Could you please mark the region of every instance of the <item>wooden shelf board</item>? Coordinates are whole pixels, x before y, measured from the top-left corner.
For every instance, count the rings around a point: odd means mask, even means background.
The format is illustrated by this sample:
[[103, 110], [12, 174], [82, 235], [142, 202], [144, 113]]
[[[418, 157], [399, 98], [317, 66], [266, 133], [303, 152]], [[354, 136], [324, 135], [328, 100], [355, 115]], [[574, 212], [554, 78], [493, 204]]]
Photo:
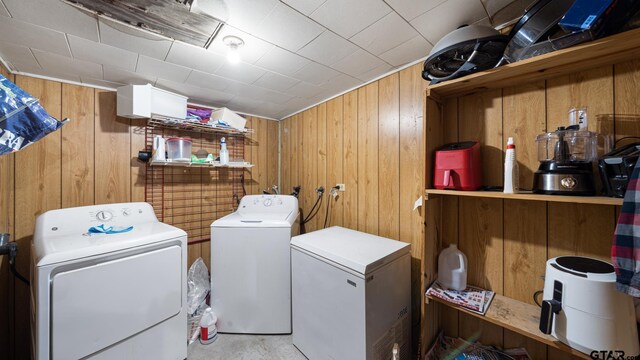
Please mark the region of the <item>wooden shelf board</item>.
[[244, 136], [248, 134], [254, 133], [253, 129], [246, 128], [243, 130], [238, 130], [233, 128], [223, 127], [189, 121], [185, 119], [180, 119], [157, 115], [154, 115], [146, 121], [149, 126], [161, 127], [170, 129], [174, 129], [182, 131], [201, 133], [206, 133], [230, 136]]
[[535, 57], [445, 82], [427, 87], [427, 95], [438, 98], [463, 95], [467, 93], [489, 89], [493, 89], [522, 84], [598, 67], [640, 58], [640, 28], [626, 32]]
[[435, 297], [427, 296], [427, 299], [435, 301], [456, 309], [460, 311], [502, 327], [560, 350], [585, 359], [591, 359], [587, 355], [576, 350], [561, 342], [552, 336], [543, 334], [539, 329], [539, 322], [540, 308], [534, 305], [529, 304], [500, 295], [496, 294], [486, 314], [482, 315], [466, 310], [444, 300]]
[[467, 191], [449, 190], [427, 189], [425, 191], [425, 195], [427, 199], [431, 196], [440, 196], [438, 195], [472, 197], [505, 199], [522, 200], [539, 201], [556, 202], [573, 203], [620, 206], [622, 205], [624, 199], [599, 196], [575, 196], [553, 195], [548, 195], [534, 194], [530, 192], [526, 192], [515, 194], [507, 194], [496, 191]]

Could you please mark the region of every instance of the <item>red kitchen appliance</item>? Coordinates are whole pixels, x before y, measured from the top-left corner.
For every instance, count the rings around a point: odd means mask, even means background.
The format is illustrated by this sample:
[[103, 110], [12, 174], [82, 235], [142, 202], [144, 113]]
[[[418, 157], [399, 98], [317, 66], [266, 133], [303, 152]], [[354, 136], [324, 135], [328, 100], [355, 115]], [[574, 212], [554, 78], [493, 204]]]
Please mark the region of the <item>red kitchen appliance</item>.
[[435, 156], [434, 177], [433, 181], [435, 189], [475, 190], [481, 189], [482, 183], [482, 175], [480, 151], [480, 144], [476, 141], [465, 141], [467, 142], [450, 143], [436, 149]]

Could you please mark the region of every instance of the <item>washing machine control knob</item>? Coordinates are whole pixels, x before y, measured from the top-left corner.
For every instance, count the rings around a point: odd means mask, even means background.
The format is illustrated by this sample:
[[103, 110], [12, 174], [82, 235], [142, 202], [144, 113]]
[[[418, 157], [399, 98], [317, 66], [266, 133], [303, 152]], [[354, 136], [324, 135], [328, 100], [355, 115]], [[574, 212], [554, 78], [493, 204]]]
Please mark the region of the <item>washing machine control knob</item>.
[[108, 211], [99, 211], [96, 215], [96, 219], [100, 221], [108, 221], [112, 219], [113, 215]]
[[268, 207], [272, 205], [272, 199], [268, 198], [264, 200], [264, 206]]

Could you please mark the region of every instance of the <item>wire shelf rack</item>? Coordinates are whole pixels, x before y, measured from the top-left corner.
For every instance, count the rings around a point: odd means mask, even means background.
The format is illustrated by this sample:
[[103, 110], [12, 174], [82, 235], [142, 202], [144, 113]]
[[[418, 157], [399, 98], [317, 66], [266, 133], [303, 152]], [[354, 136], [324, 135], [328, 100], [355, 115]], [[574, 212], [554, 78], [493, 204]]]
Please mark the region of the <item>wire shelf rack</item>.
[[199, 133], [222, 134], [229, 136], [242, 136], [253, 133], [253, 129], [245, 128], [243, 131], [232, 128], [189, 121], [184, 119], [180, 119], [157, 115], [153, 115], [147, 122], [148, 126], [168, 128], [182, 131]]
[[[145, 200], [152, 205], [159, 220], [185, 230], [190, 244], [204, 242], [210, 240], [210, 223], [236, 210], [240, 199], [245, 195], [244, 180], [247, 169], [243, 167], [183, 166], [155, 166], [151, 163], [146, 167], [145, 186]], [[186, 130], [154, 125], [150, 121], [145, 128], [145, 147], [149, 152], [152, 148], [153, 139], [157, 134], [163, 137], [191, 137], [193, 152], [202, 149], [215, 155], [219, 153], [221, 136], [227, 136], [227, 147], [231, 163], [244, 163], [244, 154], [245, 142], [250, 140], [242, 136], [231, 136], [215, 133], [194, 133], [184, 136]]]

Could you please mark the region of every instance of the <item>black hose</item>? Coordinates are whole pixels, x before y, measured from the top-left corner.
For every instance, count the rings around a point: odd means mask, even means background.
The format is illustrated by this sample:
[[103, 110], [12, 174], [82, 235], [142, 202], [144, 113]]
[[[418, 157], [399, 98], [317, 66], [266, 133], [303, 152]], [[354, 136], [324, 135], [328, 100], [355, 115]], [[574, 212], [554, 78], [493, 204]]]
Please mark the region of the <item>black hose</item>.
[[15, 265], [14, 263], [10, 263], [10, 269], [14, 276], [23, 282], [28, 286], [30, 286], [30, 284], [29, 280], [28, 280], [18, 273], [16, 269], [15, 270]]
[[[316, 208], [320, 202], [321, 204], [323, 198], [322, 194], [320, 194], [317, 199], [316, 202], [312, 208], [308, 215], [304, 220], [303, 218], [302, 224], [306, 224], [307, 223], [315, 217], [318, 212], [320, 208], [318, 206], [317, 211]], [[314, 212], [315, 209], [316, 211]]]
[[329, 216], [329, 209], [331, 206], [332, 202], [330, 200], [327, 205], [325, 216], [324, 224], [323, 228], [325, 228], [327, 227], [327, 223]]

